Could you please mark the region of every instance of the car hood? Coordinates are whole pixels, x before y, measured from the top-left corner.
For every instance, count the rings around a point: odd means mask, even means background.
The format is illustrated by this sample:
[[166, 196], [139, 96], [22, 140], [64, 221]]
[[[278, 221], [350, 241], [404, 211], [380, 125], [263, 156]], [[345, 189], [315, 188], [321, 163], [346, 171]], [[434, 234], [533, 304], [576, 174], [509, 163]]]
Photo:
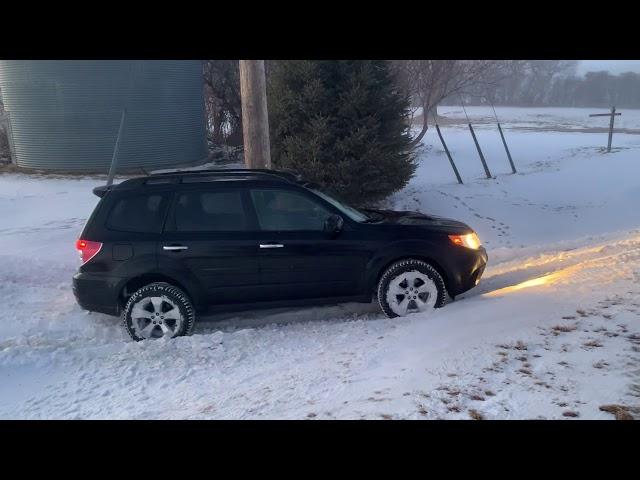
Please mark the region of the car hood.
[[383, 218], [377, 223], [398, 225], [417, 226], [426, 226], [444, 230], [449, 230], [457, 232], [466, 231], [473, 231], [469, 226], [462, 222], [452, 219], [433, 215], [429, 215], [415, 211], [403, 211], [383, 210], [367, 208], [362, 210], [366, 212], [372, 212], [381, 215]]

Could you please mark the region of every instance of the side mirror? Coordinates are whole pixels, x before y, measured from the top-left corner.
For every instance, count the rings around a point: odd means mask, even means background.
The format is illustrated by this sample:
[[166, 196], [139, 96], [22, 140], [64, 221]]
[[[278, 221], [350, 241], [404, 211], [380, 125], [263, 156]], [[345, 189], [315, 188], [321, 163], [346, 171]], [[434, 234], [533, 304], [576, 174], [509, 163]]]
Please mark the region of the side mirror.
[[344, 222], [343, 218], [339, 215], [334, 214], [330, 216], [325, 220], [325, 226], [324, 224], [325, 231], [333, 235], [336, 235], [341, 232], [343, 228]]

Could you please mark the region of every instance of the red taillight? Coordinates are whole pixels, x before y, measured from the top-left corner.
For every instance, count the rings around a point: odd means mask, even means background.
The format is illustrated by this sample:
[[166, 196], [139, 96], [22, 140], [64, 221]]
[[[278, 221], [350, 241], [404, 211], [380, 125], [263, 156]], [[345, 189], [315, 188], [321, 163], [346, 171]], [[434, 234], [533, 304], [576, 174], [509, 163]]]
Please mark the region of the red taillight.
[[79, 252], [81, 261], [83, 265], [84, 264], [91, 260], [102, 248], [102, 243], [80, 239], [78, 239], [76, 243], [76, 248]]

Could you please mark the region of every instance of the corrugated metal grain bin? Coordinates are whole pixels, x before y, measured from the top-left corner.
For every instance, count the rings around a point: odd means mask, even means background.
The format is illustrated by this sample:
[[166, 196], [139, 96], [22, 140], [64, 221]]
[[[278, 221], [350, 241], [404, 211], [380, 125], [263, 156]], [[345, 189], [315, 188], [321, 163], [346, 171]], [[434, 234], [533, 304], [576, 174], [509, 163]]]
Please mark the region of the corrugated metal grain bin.
[[203, 161], [207, 155], [201, 61], [0, 61], [0, 85], [3, 101], [9, 116], [15, 161], [18, 166], [29, 168], [95, 171], [107, 171], [110, 165], [123, 109], [127, 109], [118, 155], [119, 169], [169, 167]]

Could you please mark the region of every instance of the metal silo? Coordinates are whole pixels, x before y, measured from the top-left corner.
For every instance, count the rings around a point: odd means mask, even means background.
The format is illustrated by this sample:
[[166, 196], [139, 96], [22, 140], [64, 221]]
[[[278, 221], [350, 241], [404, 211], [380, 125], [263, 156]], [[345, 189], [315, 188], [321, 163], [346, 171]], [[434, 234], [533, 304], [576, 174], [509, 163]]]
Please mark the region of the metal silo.
[[18, 166], [30, 168], [96, 171], [106, 172], [110, 165], [123, 109], [127, 109], [118, 151], [118, 169], [169, 167], [203, 161], [207, 154], [201, 61], [42, 61], [0, 61], [0, 90], [10, 122], [14, 160]]

